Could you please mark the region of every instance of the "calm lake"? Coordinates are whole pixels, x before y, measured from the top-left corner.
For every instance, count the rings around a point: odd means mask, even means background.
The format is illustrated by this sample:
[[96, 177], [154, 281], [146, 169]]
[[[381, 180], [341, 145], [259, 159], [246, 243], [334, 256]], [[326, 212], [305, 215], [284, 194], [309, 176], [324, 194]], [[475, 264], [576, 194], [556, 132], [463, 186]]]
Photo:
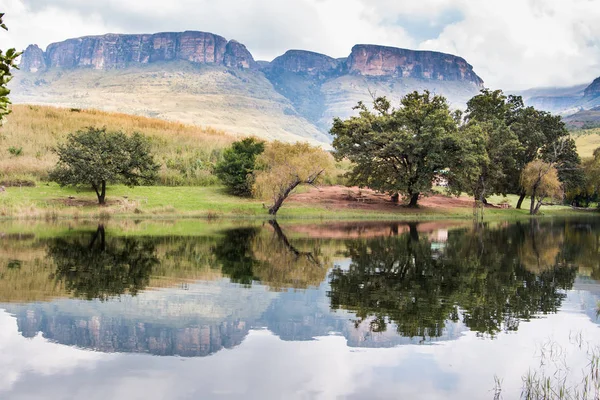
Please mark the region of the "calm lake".
[[520, 399], [526, 383], [552, 376], [552, 384], [575, 393], [593, 373], [600, 347], [598, 308], [600, 297], [600, 219], [540, 219], [473, 226], [472, 222], [430, 221], [419, 223], [328, 223], [324, 224], [223, 221], [107, 222], [103, 225], [58, 223], [52, 224], [0, 223], [0, 399], [329, 399]]

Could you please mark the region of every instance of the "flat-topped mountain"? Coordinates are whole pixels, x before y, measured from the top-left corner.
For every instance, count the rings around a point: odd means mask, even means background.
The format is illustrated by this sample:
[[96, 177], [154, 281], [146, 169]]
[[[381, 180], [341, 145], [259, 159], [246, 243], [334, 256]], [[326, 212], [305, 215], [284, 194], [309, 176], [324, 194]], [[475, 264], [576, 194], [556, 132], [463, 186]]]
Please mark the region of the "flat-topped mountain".
[[229, 67], [246, 68], [258, 68], [252, 56], [245, 46], [234, 40], [228, 41], [223, 37], [210, 33], [191, 31], [180, 33], [165, 33], [133, 35], [113, 34], [108, 34], [100, 36], [90, 36], [67, 40], [63, 42], [50, 44], [45, 53], [36, 45], [29, 46], [25, 51], [22, 58], [21, 68], [31, 72], [36, 72], [54, 68], [83, 68], [106, 69], [126, 68], [133, 65], [146, 64], [164, 61], [172, 61], [181, 60], [195, 63], [220, 65]]
[[215, 127], [235, 133], [257, 135], [268, 139], [299, 140], [327, 143], [330, 139], [327, 133], [334, 116], [347, 117], [353, 113], [352, 107], [359, 101], [370, 101], [372, 94], [388, 96], [392, 101], [397, 101], [407, 92], [426, 89], [446, 96], [455, 107], [463, 107], [467, 100], [483, 87], [483, 81], [463, 58], [442, 53], [363, 44], [354, 46], [348, 57], [336, 59], [326, 55], [302, 50], [290, 50], [270, 62], [256, 62], [249, 50], [241, 43], [207, 32], [188, 31], [180, 33], [130, 34], [110, 34], [77, 38], [49, 45], [45, 51], [33, 44], [23, 52], [19, 71], [11, 84], [15, 102], [51, 104], [72, 107], [89, 107], [120, 111]]
[[371, 45], [355, 45], [347, 61], [347, 68], [350, 73], [356, 73], [366, 76], [383, 76], [408, 77], [420, 79], [427, 79], [445, 81], [464, 81], [469, 82], [479, 87], [483, 87], [483, 80], [474, 73], [473, 67], [462, 58], [447, 54], [429, 51], [417, 51], [391, 47]]

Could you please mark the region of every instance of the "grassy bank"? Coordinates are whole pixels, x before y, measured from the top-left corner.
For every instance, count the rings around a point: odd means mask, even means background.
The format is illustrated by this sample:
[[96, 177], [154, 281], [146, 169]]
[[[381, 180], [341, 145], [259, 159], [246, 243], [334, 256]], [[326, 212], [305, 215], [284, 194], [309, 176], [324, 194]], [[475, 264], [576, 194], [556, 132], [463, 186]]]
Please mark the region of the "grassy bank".
[[[79, 191], [69, 188], [63, 188], [51, 183], [32, 187], [12, 187], [0, 195], [0, 219], [31, 219], [46, 220], [69, 219], [153, 219], [176, 218], [230, 218], [263, 219], [270, 218], [261, 201], [236, 197], [226, 194], [222, 187], [168, 187], [162, 186], [129, 188], [124, 186], [110, 186], [108, 193], [108, 204], [102, 207], [98, 206], [94, 191]], [[387, 219], [391, 220], [414, 219], [460, 219], [473, 218], [473, 209], [464, 207], [448, 208], [427, 208], [411, 209], [400, 207], [393, 211], [380, 211], [341, 209], [322, 204], [307, 205], [296, 202], [287, 202], [279, 213], [278, 218], [285, 219]], [[484, 213], [486, 219], [515, 219], [528, 217], [527, 210], [505, 209], [488, 209]], [[580, 215], [585, 212], [572, 210], [568, 207], [555, 206], [542, 208], [543, 215], [549, 216], [560, 215]], [[509, 203], [516, 204], [516, 195], [508, 197]], [[500, 198], [491, 198], [491, 202], [500, 202]]]

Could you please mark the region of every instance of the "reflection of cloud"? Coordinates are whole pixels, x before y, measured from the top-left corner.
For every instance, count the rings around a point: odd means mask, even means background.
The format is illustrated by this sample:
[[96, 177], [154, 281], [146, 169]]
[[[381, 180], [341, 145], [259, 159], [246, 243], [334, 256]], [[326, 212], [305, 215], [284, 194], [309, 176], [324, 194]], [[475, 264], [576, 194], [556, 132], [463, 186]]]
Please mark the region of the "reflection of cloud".
[[23, 337], [18, 331], [16, 319], [0, 309], [0, 398], [3, 391], [9, 391], [24, 375], [32, 373], [48, 376], [59, 374], [68, 374], [79, 368], [90, 370], [94, 368], [94, 362], [104, 356], [94, 353], [85, 352], [69, 347], [53, 345], [39, 335], [30, 339]]
[[[3, 356], [0, 360], [0, 371], [16, 371], [6, 397], [13, 399], [29, 398], [144, 399], [241, 398], [282, 399], [311, 398], [318, 399], [345, 398], [356, 399], [387, 398], [442, 399], [489, 398], [495, 374], [503, 380], [504, 398], [519, 398], [522, 375], [540, 360], [534, 358], [534, 349], [550, 337], [567, 347], [570, 332], [582, 332], [583, 337], [593, 341], [598, 329], [585, 315], [579, 313], [565, 313], [534, 321], [523, 326], [517, 334], [500, 335], [496, 340], [483, 340], [470, 333], [457, 340], [429, 346], [402, 346], [390, 349], [350, 349], [343, 337], [327, 336], [304, 342], [282, 341], [267, 330], [253, 330], [240, 346], [232, 350], [224, 350], [210, 357], [187, 359], [138, 355], [111, 355], [87, 352], [49, 343], [40, 338], [29, 340], [19, 338], [13, 319], [0, 313], [0, 348]], [[585, 357], [568, 359], [572, 371], [578, 371], [588, 363]]]

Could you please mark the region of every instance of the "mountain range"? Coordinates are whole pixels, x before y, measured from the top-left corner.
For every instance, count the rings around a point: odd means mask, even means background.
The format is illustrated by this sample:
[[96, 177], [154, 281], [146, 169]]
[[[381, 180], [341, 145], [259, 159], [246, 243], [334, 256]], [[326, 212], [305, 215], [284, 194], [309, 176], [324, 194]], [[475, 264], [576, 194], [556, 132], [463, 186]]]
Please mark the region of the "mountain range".
[[44, 50], [32, 44], [22, 54], [19, 70], [11, 83], [13, 102], [56, 105], [74, 108], [94, 108], [155, 117], [217, 128], [231, 133], [290, 141], [305, 140], [315, 143], [330, 143], [328, 131], [334, 117], [349, 117], [358, 101], [370, 102], [374, 96], [386, 95], [396, 104], [404, 94], [414, 90], [425, 90], [444, 95], [455, 108], [461, 107], [483, 87], [483, 81], [464, 58], [438, 52], [410, 50], [376, 45], [357, 44], [353, 47], [348, 57], [338, 58], [303, 50], [290, 50], [271, 61], [257, 61], [243, 44], [211, 33], [188, 31], [180, 33], [132, 34], [110, 34], [77, 38], [51, 44]]
[[521, 95], [526, 103], [539, 109], [562, 115], [566, 123], [575, 128], [595, 127], [600, 125], [600, 76], [590, 84], [578, 85], [570, 87], [556, 88], [544, 88], [527, 90], [517, 94]]

